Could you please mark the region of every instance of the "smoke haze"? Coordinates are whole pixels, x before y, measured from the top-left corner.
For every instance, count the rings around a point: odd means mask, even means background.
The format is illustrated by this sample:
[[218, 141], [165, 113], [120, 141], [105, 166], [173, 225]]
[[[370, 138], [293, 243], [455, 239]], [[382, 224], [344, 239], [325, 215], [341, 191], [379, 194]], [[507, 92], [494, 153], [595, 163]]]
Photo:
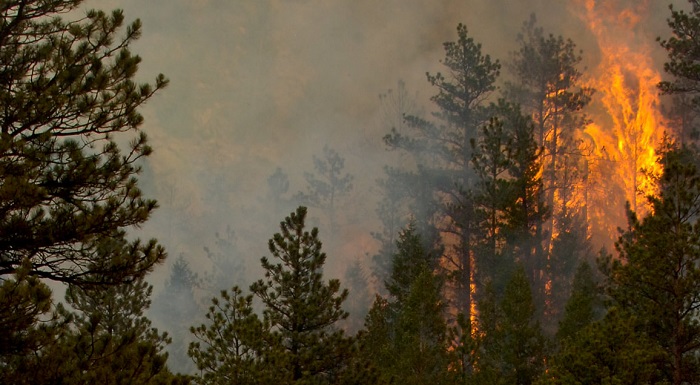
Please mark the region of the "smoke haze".
[[[149, 136], [155, 153], [148, 160], [141, 183], [147, 195], [158, 200], [161, 207], [142, 231], [144, 236], [158, 238], [172, 257], [151, 276], [158, 293], [168, 275], [168, 266], [181, 254], [200, 275], [210, 266], [203, 248], [210, 248], [231, 229], [231, 258], [241, 259], [245, 266], [238, 283], [243, 287], [260, 276], [259, 258], [267, 254], [266, 243], [293, 204], [278, 213], [269, 198], [267, 180], [279, 166], [291, 179], [287, 198], [305, 189], [304, 172], [313, 172], [312, 155], [320, 156], [326, 144], [345, 158], [345, 169], [354, 176], [352, 193], [340, 203], [339, 234], [331, 236], [322, 213], [309, 209], [328, 253], [327, 275], [341, 278], [346, 265], [358, 257], [369, 270], [369, 256], [378, 248], [369, 233], [380, 229], [375, 210], [377, 198], [376, 180], [383, 176], [383, 166], [393, 159], [381, 140], [390, 131], [378, 95], [395, 88], [401, 79], [421, 112], [431, 110], [430, 96], [434, 94], [424, 75], [445, 70], [439, 62], [444, 56], [442, 42], [455, 40], [457, 23], [464, 23], [475, 40], [483, 44], [483, 52], [506, 63], [515, 47], [515, 37], [532, 12], [546, 32], [570, 38], [582, 49], [586, 68], [595, 68], [598, 58], [596, 42], [579, 17], [584, 1], [445, 0], [441, 1], [399, 0], [95, 0], [86, 2], [84, 7], [106, 10], [123, 9], [129, 22], [139, 17], [143, 23], [143, 36], [132, 48], [144, 59], [138, 75], [146, 82], [162, 72], [171, 80], [170, 86], [146, 105], [144, 130]], [[647, 43], [661, 70], [664, 54], [654, 38], [668, 35], [665, 20], [670, 14], [664, 2], [629, 1], [627, 6], [648, 7], [634, 27], [633, 36]], [[502, 80], [509, 73], [504, 65]]]

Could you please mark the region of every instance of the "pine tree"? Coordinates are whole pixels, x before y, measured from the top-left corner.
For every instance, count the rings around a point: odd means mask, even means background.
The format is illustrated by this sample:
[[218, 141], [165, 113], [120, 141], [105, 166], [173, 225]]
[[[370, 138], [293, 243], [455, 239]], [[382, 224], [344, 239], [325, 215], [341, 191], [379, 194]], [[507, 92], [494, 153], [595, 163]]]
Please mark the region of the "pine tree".
[[[584, 158], [576, 138], [588, 122], [581, 110], [590, 102], [593, 90], [582, 85], [582, 74], [578, 68], [582, 60], [581, 52], [577, 50], [574, 42], [561, 36], [546, 35], [533, 14], [524, 24], [517, 40], [520, 48], [514, 53], [510, 67], [516, 80], [506, 85], [507, 97], [522, 106], [524, 112], [533, 119], [535, 144], [541, 149], [538, 161], [542, 168], [542, 186], [539, 192], [542, 201], [551, 214], [534, 224], [538, 236], [537, 252], [530, 255], [534, 263], [527, 267], [533, 271], [528, 271], [539, 310], [546, 313], [545, 319], [556, 320], [556, 316], [561, 310], [562, 301], [552, 301], [550, 293], [562, 292], [567, 293], [569, 289], [566, 285], [553, 288], [555, 278], [559, 278], [560, 283], [570, 282], [579, 256], [576, 252], [570, 253], [562, 252], [561, 248], [557, 249], [558, 254], [553, 257], [553, 245], [556, 235], [568, 238], [573, 235], [586, 239], [586, 235], [573, 234], [577, 229], [567, 226], [575, 223], [575, 217], [585, 215], [585, 208], [582, 200], [578, 208], [575, 202], [585, 175]], [[552, 281], [549, 289], [544, 289], [548, 281]], [[569, 244], [571, 248], [579, 245]], [[572, 239], [563, 239], [566, 243]]]
[[308, 187], [308, 192], [299, 192], [296, 197], [299, 202], [303, 204], [322, 209], [328, 217], [330, 227], [332, 234], [335, 234], [337, 227], [337, 220], [336, 216], [339, 205], [338, 200], [344, 196], [348, 195], [353, 188], [352, 181], [354, 177], [348, 173], [344, 173], [345, 163], [345, 159], [336, 150], [324, 145], [322, 157], [313, 156], [314, 167], [316, 174], [310, 173], [304, 174]]
[[[373, 274], [379, 283], [386, 280], [391, 270], [390, 263], [395, 251], [396, 238], [401, 229], [407, 224], [411, 213], [422, 220], [427, 216], [420, 215], [423, 211], [411, 197], [420, 194], [415, 193], [413, 175], [406, 163], [414, 163], [412, 157], [404, 153], [394, 154], [393, 162], [383, 168], [385, 176], [376, 181], [380, 190], [378, 194], [380, 198], [375, 211], [382, 224], [381, 230], [372, 233], [372, 237], [380, 243], [377, 253], [373, 257]], [[399, 81], [395, 90], [390, 89], [385, 93], [379, 95], [383, 126], [398, 133], [404, 133], [410, 129], [404, 116], [414, 116], [417, 112], [415, 98], [410, 96], [404, 81]], [[408, 205], [413, 205], [412, 209]]]
[[426, 240], [430, 241], [430, 234], [422, 228], [422, 222], [434, 225], [444, 238], [456, 237], [452, 248], [445, 253], [445, 264], [453, 273], [454, 304], [460, 312], [467, 313], [472, 302], [470, 288], [474, 268], [472, 259], [474, 231], [472, 204], [469, 200], [463, 201], [463, 191], [469, 189], [474, 181], [475, 175], [471, 167], [472, 153], [471, 140], [477, 137], [479, 127], [489, 119], [485, 102], [495, 89], [495, 82], [500, 70], [500, 64], [482, 53], [481, 45], [469, 36], [466, 26], [460, 23], [457, 27], [457, 41], [443, 43], [445, 57], [441, 62], [446, 68], [446, 73], [427, 74], [428, 82], [438, 90], [431, 99], [438, 109], [433, 115], [434, 121], [416, 116], [407, 116], [406, 120], [411, 130], [404, 133], [394, 130], [383, 139], [390, 148], [403, 150], [412, 155], [416, 162], [415, 170], [408, 170], [409, 174], [419, 179], [413, 185], [428, 184], [419, 191], [421, 195], [412, 195], [412, 199], [419, 202], [422, 212], [415, 212], [419, 227]]
[[498, 278], [499, 273], [508, 274], [509, 269], [502, 253], [505, 241], [506, 209], [509, 204], [508, 199], [513, 195], [511, 191], [511, 180], [509, 172], [511, 164], [510, 153], [513, 138], [511, 126], [506, 127], [503, 119], [493, 116], [488, 125], [484, 126], [478, 140], [473, 140], [474, 153], [472, 161], [477, 177], [471, 193], [474, 203], [477, 222], [475, 226], [478, 240], [475, 248], [479, 275], [478, 282], [482, 285], [489, 281], [496, 281], [495, 285], [501, 287], [504, 280]]
[[486, 301], [481, 301], [483, 332], [477, 367], [479, 372], [475, 379], [477, 383], [484, 384], [488, 383], [509, 384], [532, 384], [535, 380], [544, 370], [547, 342], [535, 317], [536, 309], [532, 299], [530, 285], [523, 266], [519, 266], [514, 272], [505, 289], [502, 299], [495, 305], [495, 296], [486, 297]]
[[269, 366], [272, 362], [264, 362], [270, 340], [266, 341], [266, 328], [253, 310], [253, 295], [244, 296], [240, 288], [235, 286], [229, 291], [221, 291], [220, 299], [214, 298], [206, 316], [208, 323], [189, 329], [197, 340], [190, 343], [188, 353], [196, 365], [199, 372], [196, 377], [197, 383], [218, 385], [231, 384], [265, 384], [281, 380]]
[[700, 345], [700, 326], [697, 321], [700, 304], [700, 223], [697, 216], [700, 211], [700, 174], [697, 167], [697, 154], [686, 148], [680, 148], [666, 141], [662, 147], [659, 162], [663, 169], [663, 174], [658, 180], [659, 196], [651, 196], [647, 198], [652, 208], [651, 214], [640, 220], [628, 205], [628, 227], [615, 244], [620, 257], [613, 260], [610, 255], [601, 263], [607, 279], [607, 291], [619, 307], [635, 316], [643, 333], [665, 351], [667, 358], [660, 367], [666, 380], [675, 385], [696, 381], [699, 377], [700, 369], [696, 359]]
[[269, 242], [269, 251], [278, 263], [274, 263], [264, 256], [261, 261], [266, 277], [253, 283], [250, 289], [261, 301], [264, 307], [264, 323], [269, 325], [272, 338], [278, 341], [271, 348], [274, 359], [284, 364], [274, 369], [290, 381], [302, 383], [332, 383], [340, 374], [351, 357], [353, 341], [344, 335], [343, 331], [336, 328], [338, 322], [347, 318], [348, 314], [343, 310], [342, 305], [348, 295], [347, 290], [341, 290], [339, 281], [334, 279], [323, 282], [322, 269], [327, 256], [322, 251], [317, 228], [313, 228], [310, 232], [305, 229], [306, 207], [300, 207], [281, 223], [281, 233], [277, 233]]
[[434, 274], [435, 260], [425, 250], [412, 222], [400, 233], [396, 247], [397, 251], [392, 261], [392, 274], [385, 284], [389, 293], [389, 299], [377, 297], [366, 319], [366, 330], [362, 335], [362, 352], [379, 372], [381, 381], [404, 384], [447, 383], [453, 378], [449, 368], [451, 362], [448, 350], [448, 332], [444, 317], [445, 302], [442, 296], [442, 278]]
[[170, 276], [166, 282], [162, 292], [157, 296], [151, 313], [154, 317], [170, 335], [172, 342], [166, 349], [169, 354], [169, 365], [181, 373], [191, 374], [195, 368], [187, 353], [191, 337], [187, 330], [200, 313], [200, 308], [194, 296], [194, 291], [198, 283], [198, 277], [191, 269], [188, 263], [181, 254], [171, 266]]
[[589, 325], [596, 321], [600, 314], [602, 309], [602, 301], [592, 268], [586, 261], [583, 261], [577, 269], [572, 286], [571, 294], [565, 306], [565, 311], [556, 334], [557, 340], [561, 342], [574, 336]]
[[[139, 20], [124, 28], [123, 12], [86, 11], [85, 16], [69, 19], [80, 13], [80, 0], [13, 0], [0, 4], [0, 117], [0, 173], [3, 182], [0, 186], [0, 279], [5, 280], [22, 270], [17, 287], [37, 288], [35, 278], [65, 283], [84, 288], [133, 282], [139, 279], [165, 258], [165, 250], [154, 240], [144, 242], [127, 237], [127, 229], [144, 223], [156, 206], [156, 202], [143, 197], [137, 183], [138, 161], [152, 152], [145, 135], [139, 128], [144, 123], [138, 109], [168, 82], [161, 74], [153, 85], [134, 82], [140, 60], [128, 48], [142, 34]], [[35, 309], [46, 310], [43, 289], [20, 292], [10, 285], [2, 287], [2, 298], [12, 297], [23, 304], [37, 300]], [[0, 323], [25, 328], [29, 324], [11, 323], [14, 316], [9, 308], [1, 308]], [[27, 329], [3, 331], [13, 335], [23, 334]], [[126, 143], [130, 133], [134, 136], [127, 147], [117, 143]], [[17, 354], [24, 354], [20, 349], [11, 349]], [[23, 299], [16, 298], [17, 294], [28, 295]], [[33, 344], [26, 341], [25, 348]]]
[[28, 384], [54, 384], [58, 383], [83, 384], [165, 384], [188, 383], [188, 378], [172, 375], [166, 366], [167, 354], [164, 350], [170, 339], [166, 333], [161, 333], [151, 326], [151, 321], [143, 314], [149, 308], [152, 286], [141, 279], [131, 283], [105, 287], [83, 288], [71, 285], [66, 292], [66, 300], [69, 307], [58, 306], [49, 327], [50, 332], [41, 348], [34, 350], [32, 354], [4, 362], [3, 375], [3, 383]]
[[[190, 329], [198, 340], [190, 345], [189, 352], [200, 371], [197, 380], [201, 383], [227, 384], [232, 383], [250, 384], [289, 383], [302, 384], [373, 383], [375, 379], [356, 354], [355, 340], [346, 336], [337, 326], [349, 315], [341, 308], [348, 295], [347, 290], [341, 290], [339, 281], [334, 279], [324, 282], [322, 271], [326, 256], [322, 251], [317, 228], [307, 231], [305, 225], [307, 209], [301, 206], [281, 223], [281, 232], [274, 235], [269, 244], [271, 255], [280, 263], [273, 263], [265, 256], [261, 261], [266, 276], [249, 286], [253, 295], [245, 296], [238, 287], [221, 293], [221, 299], [215, 297], [207, 315], [208, 323]], [[255, 298], [259, 299], [263, 310], [262, 319], [253, 311]]]
[[528, 278], [532, 286], [533, 296], [539, 310], [543, 308], [544, 276], [540, 273], [544, 270], [546, 257], [542, 248], [543, 230], [542, 224], [549, 216], [550, 212], [543, 199], [542, 191], [543, 187], [541, 173], [541, 149], [537, 146], [534, 136], [534, 127], [531, 120], [522, 114], [519, 109], [510, 107], [506, 109], [502, 118], [512, 131], [512, 137], [509, 158], [510, 194], [506, 200], [505, 215], [506, 224], [504, 231], [509, 254], [513, 260], [521, 263], [525, 269]]
[[536, 381], [537, 385], [579, 385], [612, 384], [627, 385], [668, 383], [661, 380], [658, 375], [657, 362], [665, 356], [655, 343], [637, 329], [635, 317], [617, 308], [611, 308], [604, 318], [585, 327], [564, 341], [562, 347], [550, 360], [547, 371]]
[[700, 90], [700, 71], [697, 67], [696, 62], [697, 53], [700, 48], [700, 40], [697, 34], [700, 29], [700, 3], [696, 0], [687, 0], [691, 7], [689, 11], [675, 9], [671, 5], [671, 18], [667, 21], [673, 35], [667, 39], [659, 39], [661, 46], [668, 51], [668, 61], [664, 65], [664, 70], [672, 76], [673, 80], [662, 81], [659, 85], [660, 89], [666, 93], [690, 95], [692, 105], [697, 109], [700, 104], [699, 94]]

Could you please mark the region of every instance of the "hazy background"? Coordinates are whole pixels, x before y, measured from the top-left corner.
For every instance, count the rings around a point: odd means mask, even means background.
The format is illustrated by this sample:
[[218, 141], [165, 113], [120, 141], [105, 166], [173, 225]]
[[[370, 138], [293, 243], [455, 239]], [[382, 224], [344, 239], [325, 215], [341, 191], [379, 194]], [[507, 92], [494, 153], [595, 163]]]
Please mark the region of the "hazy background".
[[[355, 176], [352, 194], [340, 203], [339, 234], [331, 237], [321, 214], [311, 209], [312, 224], [319, 225], [328, 256], [326, 274], [341, 278], [348, 262], [359, 259], [369, 273], [369, 258], [378, 246], [369, 234], [380, 229], [374, 212], [377, 199], [376, 179], [382, 177], [384, 165], [393, 161], [381, 139], [391, 128], [378, 96], [403, 80], [419, 111], [431, 111], [429, 99], [435, 92], [426, 81], [425, 72], [445, 71], [439, 62], [444, 56], [442, 42], [456, 40], [456, 24], [465, 23], [474, 39], [483, 44], [483, 51], [506, 63], [523, 22], [534, 12], [546, 32], [572, 38], [582, 50], [587, 68], [595, 68], [599, 57], [595, 40], [577, 15], [583, 2], [556, 0], [442, 0], [87, 0], [83, 7], [107, 10], [122, 8], [129, 22], [139, 17], [143, 23], [143, 36], [132, 49], [144, 59], [138, 75], [146, 82], [163, 72], [172, 84], [144, 107], [145, 129], [155, 150], [145, 166], [142, 185], [148, 196], [158, 199], [161, 208], [142, 230], [143, 236], [158, 238], [172, 257], [152, 275], [156, 296], [168, 277], [170, 265], [181, 255], [199, 275], [211, 268], [204, 249], [215, 250], [218, 242], [226, 256], [241, 262], [240, 274], [232, 275], [230, 284], [246, 285], [260, 277], [259, 258], [267, 254], [267, 242], [284, 216], [274, 212], [268, 198], [267, 179], [279, 166], [290, 178], [289, 196], [306, 188], [302, 173], [313, 171], [312, 155], [320, 155], [325, 144], [345, 157], [346, 170]], [[668, 35], [665, 19], [670, 15], [665, 1], [604, 2], [614, 14], [628, 5], [642, 17], [632, 35], [649, 46], [661, 69], [664, 57], [654, 38]]]

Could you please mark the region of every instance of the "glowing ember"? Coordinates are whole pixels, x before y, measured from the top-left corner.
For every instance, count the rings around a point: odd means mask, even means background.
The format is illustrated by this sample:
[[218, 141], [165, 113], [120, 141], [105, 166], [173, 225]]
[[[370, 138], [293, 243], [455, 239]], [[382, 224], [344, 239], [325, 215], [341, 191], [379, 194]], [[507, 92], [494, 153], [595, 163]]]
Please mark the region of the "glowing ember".
[[624, 225], [625, 221], [623, 206], [625, 201], [629, 202], [632, 209], [642, 215], [649, 211], [643, 196], [655, 193], [655, 187], [648, 176], [649, 172], [654, 173], [658, 172], [654, 147], [659, 144], [665, 129], [661, 124], [657, 84], [662, 79], [650, 60], [648, 37], [640, 38], [635, 30], [645, 11], [647, 2], [643, 1], [625, 7], [608, 0], [603, 1], [585, 0], [582, 18], [597, 39], [602, 59], [587, 85], [595, 88], [597, 93], [593, 103], [594, 110], [590, 114], [594, 122], [585, 129], [584, 145], [591, 154], [589, 184], [586, 192], [591, 223], [598, 236], [614, 236], [616, 227]]

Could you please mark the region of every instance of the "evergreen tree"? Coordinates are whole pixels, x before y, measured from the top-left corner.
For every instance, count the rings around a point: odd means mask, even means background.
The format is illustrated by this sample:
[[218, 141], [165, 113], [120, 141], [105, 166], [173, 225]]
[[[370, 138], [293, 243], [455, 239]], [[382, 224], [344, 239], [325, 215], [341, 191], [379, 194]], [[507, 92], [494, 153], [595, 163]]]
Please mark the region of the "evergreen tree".
[[50, 337], [44, 339], [44, 345], [27, 356], [7, 361], [3, 371], [3, 383], [28, 384], [168, 384], [188, 383], [188, 378], [172, 375], [166, 367], [167, 353], [163, 352], [170, 339], [165, 333], [159, 333], [143, 313], [149, 306], [152, 286], [140, 279], [132, 283], [105, 287], [85, 288], [70, 285], [66, 294], [66, 300], [71, 309], [58, 306], [51, 326]]
[[479, 348], [476, 354], [476, 369], [472, 381], [478, 384], [531, 384], [544, 370], [547, 342], [535, 317], [535, 310], [530, 287], [524, 268], [519, 265], [506, 286], [502, 299], [498, 302], [491, 289], [480, 303], [480, 329]]
[[[230, 383], [253, 384], [286, 383], [311, 384], [349, 383], [373, 383], [374, 378], [369, 370], [361, 365], [362, 361], [356, 354], [355, 341], [337, 327], [339, 322], [347, 318], [347, 313], [341, 308], [348, 295], [347, 290], [341, 290], [339, 280], [323, 281], [322, 270], [327, 255], [321, 251], [321, 243], [318, 239], [318, 229], [305, 230], [306, 208], [300, 207], [281, 223], [281, 233], [277, 233], [269, 242], [270, 253], [279, 263], [274, 264], [265, 256], [261, 261], [266, 276], [249, 286], [253, 295], [244, 296], [238, 287], [222, 292], [221, 299], [214, 299], [207, 315], [208, 323], [190, 330], [199, 341], [190, 344], [189, 353], [201, 371], [197, 379], [201, 383], [226, 384]], [[259, 298], [263, 307], [262, 320], [253, 310], [253, 298]]]
[[565, 306], [565, 311], [556, 334], [557, 340], [561, 342], [574, 336], [589, 325], [596, 321], [602, 309], [602, 301], [592, 268], [586, 261], [582, 261], [577, 269], [572, 286], [571, 294]]
[[475, 234], [479, 240], [475, 242], [476, 257], [478, 269], [477, 291], [481, 290], [481, 286], [491, 282], [496, 293], [500, 295], [513, 270], [514, 262], [518, 260], [526, 266], [534, 266], [541, 252], [538, 241], [541, 237], [538, 230], [542, 221], [548, 214], [540, 196], [541, 186], [539, 152], [534, 140], [532, 121], [522, 114], [519, 107], [500, 99], [497, 104], [491, 105], [491, 110], [494, 115], [488, 125], [484, 126], [478, 140], [473, 141], [474, 151], [473, 163], [477, 176], [477, 181], [470, 193], [475, 206], [474, 212], [476, 220]]
[[319, 157], [313, 156], [314, 168], [317, 174], [309, 173], [304, 174], [308, 187], [308, 192], [299, 192], [296, 197], [299, 202], [306, 205], [319, 208], [326, 212], [329, 222], [331, 231], [334, 235], [337, 229], [337, 220], [336, 215], [338, 207], [338, 200], [344, 196], [349, 194], [352, 189], [352, 184], [353, 176], [348, 173], [344, 173], [345, 163], [345, 159], [337, 152], [328, 146], [324, 146], [323, 151], [323, 157]]
[[[386, 280], [391, 270], [390, 264], [395, 251], [396, 238], [401, 229], [407, 224], [411, 213], [416, 216], [416, 220], [425, 223], [426, 215], [421, 215], [424, 211], [423, 205], [410, 198], [414, 196], [424, 195], [417, 191], [416, 186], [423, 186], [414, 176], [412, 169], [416, 160], [409, 154], [399, 152], [394, 155], [393, 163], [384, 167], [385, 176], [377, 180], [380, 200], [375, 211], [382, 224], [381, 231], [371, 233], [372, 237], [380, 243], [379, 249], [373, 257], [373, 274], [380, 283]], [[410, 129], [404, 117], [416, 115], [417, 111], [415, 99], [410, 96], [403, 81], [399, 81], [396, 90], [389, 89], [386, 93], [379, 96], [382, 109], [383, 127], [401, 134], [405, 133]], [[419, 225], [424, 231], [426, 226]]]
[[[567, 253], [560, 248], [554, 250], [553, 243], [557, 241], [554, 237], [560, 235], [565, 238], [559, 242], [570, 242], [572, 235], [587, 240], [586, 233], [575, 233], [581, 229], [568, 227], [574, 223], [574, 217], [585, 214], [584, 200], [576, 199], [585, 176], [584, 158], [576, 138], [588, 122], [581, 110], [590, 102], [593, 90], [581, 84], [582, 73], [578, 69], [582, 59], [581, 54], [572, 40], [550, 34], [546, 35], [533, 14], [524, 24], [522, 31], [518, 36], [519, 49], [514, 53], [510, 67], [515, 79], [506, 86], [508, 97], [521, 105], [524, 111], [533, 119], [535, 144], [543, 150], [538, 161], [543, 169], [542, 176], [541, 199], [551, 214], [535, 225], [541, 245], [536, 245], [537, 253], [530, 255], [535, 261], [529, 268], [534, 269], [529, 273], [539, 311], [548, 313], [542, 318], [555, 320], [564, 301], [544, 300], [553, 293], [569, 293], [567, 285], [557, 287], [555, 292], [553, 285], [556, 277], [560, 283], [570, 282], [576, 265], [579, 261], [577, 252]], [[568, 244], [573, 247], [586, 245]], [[545, 289], [548, 281], [551, 288]], [[555, 250], [558, 254], [553, 256]]]
[[508, 108], [502, 118], [512, 129], [512, 137], [509, 157], [510, 195], [506, 201], [505, 214], [506, 225], [504, 231], [508, 251], [514, 260], [520, 262], [526, 270], [527, 276], [531, 283], [535, 301], [539, 309], [543, 308], [544, 277], [541, 273], [544, 269], [546, 260], [542, 247], [542, 224], [549, 216], [550, 212], [543, 199], [542, 191], [543, 187], [541, 173], [541, 150], [537, 145], [533, 137], [534, 128], [531, 119], [522, 115], [518, 108]]
[[398, 383], [419, 385], [428, 383], [433, 384], [446, 384], [451, 383], [451, 378], [447, 339], [447, 327], [444, 319], [445, 303], [442, 297], [442, 285], [439, 278], [430, 270], [423, 267], [412, 282], [407, 296], [400, 305], [396, 316], [395, 325], [394, 357], [398, 357], [393, 367], [394, 377]]
[[473, 204], [463, 192], [471, 187], [475, 176], [471, 167], [472, 155], [471, 139], [476, 138], [478, 127], [488, 121], [487, 109], [484, 103], [495, 89], [495, 82], [500, 70], [500, 64], [482, 53], [481, 46], [469, 36], [466, 26], [459, 24], [457, 28], [458, 41], [444, 43], [445, 57], [442, 61], [447, 73], [427, 74], [428, 82], [439, 91], [431, 99], [439, 109], [433, 113], [434, 122], [415, 116], [405, 117], [412, 132], [402, 133], [394, 130], [383, 138], [390, 148], [401, 149], [413, 155], [416, 162], [416, 170], [411, 174], [421, 179], [420, 183], [427, 184], [421, 195], [411, 196], [420, 203], [424, 212], [415, 212], [421, 232], [429, 242], [430, 233], [422, 228], [421, 221], [434, 225], [444, 238], [457, 238], [445, 255], [445, 265], [452, 271], [455, 307], [463, 313], [468, 313], [472, 302], [470, 287], [473, 274], [473, 241], [474, 235]]
[[[82, 288], [135, 282], [165, 258], [165, 250], [153, 240], [144, 242], [127, 237], [127, 228], [144, 224], [156, 206], [156, 202], [142, 197], [136, 177], [140, 169], [136, 162], [152, 152], [144, 133], [138, 130], [143, 121], [138, 108], [168, 83], [162, 75], [157, 76], [154, 85], [134, 82], [140, 59], [131, 53], [129, 47], [141, 34], [141, 25], [138, 20], [127, 27], [123, 34], [124, 16], [120, 10], [109, 13], [91, 10], [76, 19], [69, 19], [79, 13], [80, 0], [15, 0], [3, 2], [0, 8], [0, 117], [0, 173], [3, 182], [0, 186], [0, 279], [17, 284], [2, 285], [0, 298], [13, 298], [14, 302], [25, 306], [37, 300], [26, 321], [46, 310], [45, 287], [38, 287], [35, 278], [65, 283]], [[0, 309], [0, 324], [25, 328], [31, 325], [27, 322], [15, 322], [11, 307]], [[22, 349], [36, 345], [26, 339], [21, 346], [6, 348], [14, 354], [27, 354]], [[27, 329], [3, 330], [10, 336], [33, 334]], [[117, 144], [127, 142], [130, 133], [135, 134], [128, 146]]]
[[700, 325], [697, 320], [700, 306], [700, 223], [697, 216], [700, 211], [700, 177], [697, 166], [696, 154], [686, 148], [680, 148], [666, 141], [661, 149], [660, 164], [663, 168], [663, 174], [658, 178], [659, 196], [651, 196], [647, 198], [652, 208], [651, 214], [641, 220], [628, 208], [628, 227], [615, 244], [620, 256], [614, 260], [609, 255], [603, 262], [602, 269], [607, 278], [607, 291], [619, 307], [636, 317], [642, 332], [664, 350], [666, 358], [660, 366], [665, 379], [675, 385], [696, 381], [700, 378], [697, 357], [700, 344]]
[[191, 269], [188, 263], [181, 254], [171, 266], [170, 276], [166, 282], [162, 292], [157, 296], [151, 313], [154, 317], [170, 335], [172, 342], [166, 349], [169, 354], [169, 366], [181, 373], [191, 374], [195, 368], [187, 352], [187, 348], [191, 339], [188, 329], [200, 313], [200, 308], [194, 296], [194, 291], [198, 284], [198, 277]]
[[548, 369], [537, 381], [537, 385], [581, 385], [612, 384], [627, 385], [668, 383], [660, 380], [656, 364], [658, 360], [663, 359], [663, 352], [647, 337], [638, 331], [634, 317], [617, 308], [611, 308], [604, 319], [592, 323], [565, 340], [559, 351], [551, 358]]
[[432, 271], [436, 268], [437, 262], [436, 258], [426, 251], [421, 238], [417, 231], [416, 226], [414, 222], [410, 222], [404, 230], [399, 234], [399, 238], [396, 242], [396, 252], [392, 258], [390, 278], [385, 283], [386, 289], [396, 302], [401, 303], [407, 298], [411, 289], [411, 286], [423, 270]]
[[475, 227], [479, 240], [476, 249], [476, 256], [478, 263], [479, 280], [482, 285], [488, 281], [497, 281], [494, 285], [501, 286], [502, 280], [496, 275], [506, 273], [510, 270], [502, 259], [505, 239], [506, 216], [505, 212], [509, 197], [513, 195], [511, 191], [511, 179], [508, 173], [510, 169], [511, 161], [509, 157], [513, 139], [511, 131], [512, 127], [506, 127], [503, 119], [492, 117], [488, 125], [483, 126], [479, 140], [473, 140], [474, 154], [472, 161], [477, 178], [472, 192], [477, 223]]
[[668, 51], [668, 61], [664, 66], [665, 71], [673, 76], [672, 80], [663, 81], [658, 85], [663, 92], [675, 94], [687, 94], [691, 99], [691, 104], [697, 109], [700, 105], [699, 93], [700, 89], [700, 71], [697, 67], [697, 53], [700, 48], [700, 40], [697, 35], [700, 30], [700, 3], [696, 0], [687, 0], [691, 6], [689, 11], [674, 9], [671, 4], [671, 18], [667, 21], [673, 36], [663, 40], [659, 38], [660, 44]]
[[[38, 278], [30, 275], [31, 268], [29, 260], [25, 259], [23, 265], [18, 269], [13, 278], [4, 279], [0, 287], [0, 309], [3, 309], [0, 327], [4, 332], [0, 336], [0, 357], [15, 355], [20, 356], [25, 352], [38, 350], [44, 342], [41, 328], [37, 326], [41, 317], [50, 311], [52, 305], [50, 288]], [[4, 362], [0, 360], [0, 368], [5, 369]]]
[[253, 295], [244, 296], [239, 287], [235, 286], [229, 291], [221, 291], [221, 299], [214, 298], [206, 316], [209, 323], [189, 329], [198, 341], [190, 342], [188, 352], [200, 372], [196, 376], [197, 383], [218, 385], [231, 384], [266, 384], [285, 379], [276, 375], [274, 369], [269, 366], [273, 363], [264, 361], [270, 341], [266, 339], [267, 330], [253, 310]]
[[302, 383], [331, 383], [338, 377], [351, 357], [353, 341], [336, 328], [337, 322], [346, 319], [348, 315], [341, 307], [348, 294], [347, 290], [341, 290], [339, 281], [334, 279], [324, 282], [321, 271], [327, 257], [322, 251], [317, 228], [313, 228], [310, 232], [305, 229], [306, 207], [300, 207], [281, 223], [281, 233], [277, 233], [269, 242], [270, 253], [279, 262], [275, 264], [264, 256], [261, 261], [266, 277], [253, 283], [250, 289], [261, 301], [264, 307], [264, 324], [269, 325], [271, 336], [278, 342], [272, 346], [274, 359], [284, 363], [274, 369], [290, 381]]
[[392, 273], [386, 284], [389, 295], [388, 299], [377, 296], [365, 322], [366, 331], [362, 336], [362, 352], [379, 372], [382, 381], [405, 384], [449, 383], [453, 376], [449, 370], [450, 362], [447, 328], [444, 318], [445, 302], [442, 296], [442, 279], [434, 273], [434, 260], [425, 250], [412, 222], [400, 235], [396, 246], [397, 250], [392, 262]]
[[[561, 232], [555, 238], [552, 244], [551, 254], [548, 260], [546, 269], [549, 273], [549, 279], [550, 285], [549, 292], [545, 293], [548, 297], [549, 303], [547, 314], [543, 322], [545, 330], [551, 335], [558, 322], [562, 320], [568, 310], [568, 301], [576, 290], [577, 280], [577, 275], [582, 264], [588, 265], [588, 261], [593, 260], [592, 255], [590, 239], [587, 235], [587, 224], [580, 215], [563, 217], [559, 223]], [[573, 275], [573, 284], [571, 278]]]

